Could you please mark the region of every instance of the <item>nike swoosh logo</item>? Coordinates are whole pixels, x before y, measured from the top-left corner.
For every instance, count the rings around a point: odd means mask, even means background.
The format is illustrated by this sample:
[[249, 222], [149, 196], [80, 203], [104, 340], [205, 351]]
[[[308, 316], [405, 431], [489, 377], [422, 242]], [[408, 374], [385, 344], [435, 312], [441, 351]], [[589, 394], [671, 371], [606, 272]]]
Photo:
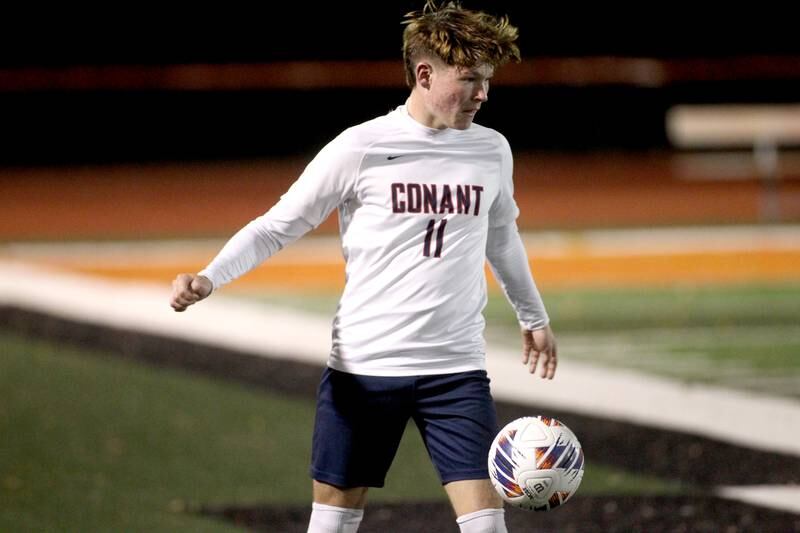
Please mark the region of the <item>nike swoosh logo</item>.
[[393, 160], [397, 158], [409, 155], [410, 154], [399, 154], [401, 155], [387, 156], [387, 160]]

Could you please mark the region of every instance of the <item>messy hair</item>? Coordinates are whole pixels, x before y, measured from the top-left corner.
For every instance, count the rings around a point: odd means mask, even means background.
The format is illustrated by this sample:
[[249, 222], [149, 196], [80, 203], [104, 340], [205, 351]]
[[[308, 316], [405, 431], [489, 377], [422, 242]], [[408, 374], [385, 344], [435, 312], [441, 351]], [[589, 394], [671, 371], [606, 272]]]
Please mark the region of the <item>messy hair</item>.
[[458, 0], [453, 1], [443, 0], [438, 6], [436, 0], [426, 0], [426, 4], [421, 11], [407, 13], [403, 22], [406, 26], [403, 35], [403, 56], [406, 73], [406, 82], [411, 89], [416, 83], [415, 63], [422, 57], [439, 57], [446, 65], [470, 68], [482, 63], [497, 67], [511, 60], [520, 62], [520, 52], [515, 42], [518, 36], [518, 29], [510, 24], [507, 16], [497, 17], [481, 12], [474, 11], [463, 8]]

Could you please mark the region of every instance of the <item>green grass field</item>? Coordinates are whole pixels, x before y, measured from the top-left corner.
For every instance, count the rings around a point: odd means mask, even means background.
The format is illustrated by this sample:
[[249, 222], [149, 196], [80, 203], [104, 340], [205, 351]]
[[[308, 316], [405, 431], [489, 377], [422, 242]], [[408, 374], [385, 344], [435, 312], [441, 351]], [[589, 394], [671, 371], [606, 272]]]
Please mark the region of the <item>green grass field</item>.
[[[627, 289], [616, 288], [542, 291], [558, 339], [562, 358], [645, 371], [689, 382], [701, 382], [800, 397], [800, 309], [800, 284], [785, 284], [728, 286], [679, 286], [667, 288]], [[512, 310], [502, 295], [493, 292], [484, 313], [487, 319], [487, 340], [515, 349], [519, 346], [518, 328]], [[256, 294], [249, 296], [267, 302], [333, 316], [338, 294], [291, 295], [281, 294]]]
[[[541, 290], [553, 323], [559, 331], [569, 333], [650, 329], [655, 328], [686, 328], [732, 326], [800, 326], [800, 282], [752, 285], [695, 286], [691, 285], [656, 288], [606, 288]], [[332, 316], [335, 311], [339, 296], [338, 292], [306, 294], [298, 293], [246, 293], [239, 289], [230, 294]], [[497, 292], [491, 292], [485, 313], [489, 328], [516, 327], [513, 313], [503, 296]]]
[[[563, 357], [604, 365], [645, 371], [688, 382], [698, 382], [796, 397], [800, 395], [800, 284], [760, 286], [708, 287], [675, 287], [671, 289], [564, 291], [547, 295], [553, 326], [558, 333]], [[493, 324], [488, 333], [490, 339], [516, 344], [514, 318], [502, 298], [492, 298], [487, 309], [488, 321]]]
[[[313, 401], [287, 398], [174, 370], [149, 367], [106, 354], [24, 339], [6, 332], [0, 334], [4, 355], [0, 361], [0, 436], [0, 531], [233, 531], [232, 527], [195, 513], [201, 505], [304, 504], [310, 501], [310, 481], [307, 474], [313, 413]], [[371, 501], [441, 499], [444, 495], [414, 427], [405, 437], [385, 489], [373, 491]], [[683, 489], [678, 482], [639, 476], [602, 465], [589, 464], [580, 493], [674, 493]]]
[[[314, 403], [309, 399], [289, 398], [206, 377], [144, 365], [107, 354], [21, 338], [10, 332], [0, 332], [0, 397], [0, 531], [233, 531], [232, 527], [196, 514], [201, 505], [306, 504], [311, 496], [307, 472]], [[573, 291], [544, 293], [560, 340], [562, 357], [642, 369], [685, 379], [720, 382], [781, 392], [774, 385], [796, 383], [800, 374], [800, 285], [785, 286]], [[437, 499], [444, 496], [416, 431], [408, 431], [385, 488], [372, 494], [370, 500]], [[672, 480], [648, 478], [589, 462], [580, 494], [643, 493], [675, 493], [693, 489]], [[502, 296], [493, 295], [487, 310], [491, 338], [517, 347], [516, 324]], [[298, 296], [253, 295], [263, 300], [328, 314], [335, 308], [336, 295]]]

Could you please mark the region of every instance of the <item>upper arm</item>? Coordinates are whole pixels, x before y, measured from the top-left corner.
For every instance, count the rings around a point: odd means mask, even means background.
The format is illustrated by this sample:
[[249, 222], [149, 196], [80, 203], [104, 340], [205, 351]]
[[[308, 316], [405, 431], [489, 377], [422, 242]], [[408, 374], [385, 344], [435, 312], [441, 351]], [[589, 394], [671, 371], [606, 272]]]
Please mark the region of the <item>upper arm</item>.
[[519, 215], [519, 209], [514, 198], [513, 167], [513, 158], [510, 146], [507, 141], [502, 135], [498, 134], [500, 139], [499, 154], [500, 152], [499, 188], [498, 193], [491, 206], [489, 213], [489, 224], [490, 228], [507, 225], [514, 222]]
[[486, 248], [486, 256], [490, 263], [494, 264], [499, 257], [508, 252], [513, 248], [522, 245], [517, 225], [515, 221], [511, 221], [510, 223], [498, 226], [493, 226], [488, 229]]
[[306, 167], [300, 176], [280, 199], [270, 212], [272, 216], [286, 220], [300, 218], [315, 227], [322, 223], [330, 213], [349, 198], [354, 192], [354, 185], [364, 152], [357, 147], [345, 132], [325, 146]]

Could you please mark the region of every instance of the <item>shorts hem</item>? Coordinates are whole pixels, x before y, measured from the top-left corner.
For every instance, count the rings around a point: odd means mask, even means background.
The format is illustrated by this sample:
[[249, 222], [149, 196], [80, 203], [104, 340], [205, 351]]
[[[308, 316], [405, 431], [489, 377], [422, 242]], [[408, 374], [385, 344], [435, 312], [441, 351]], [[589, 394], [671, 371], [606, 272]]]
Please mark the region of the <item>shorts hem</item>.
[[441, 476], [441, 481], [442, 485], [452, 482], [457, 481], [489, 479], [489, 475], [488, 470], [474, 470], [470, 471], [456, 472]]
[[316, 481], [342, 488], [369, 487], [372, 488], [383, 488], [385, 483], [384, 481], [376, 482], [377, 481], [355, 480], [355, 481], [347, 479], [345, 477], [311, 468], [310, 473], [311, 477]]

